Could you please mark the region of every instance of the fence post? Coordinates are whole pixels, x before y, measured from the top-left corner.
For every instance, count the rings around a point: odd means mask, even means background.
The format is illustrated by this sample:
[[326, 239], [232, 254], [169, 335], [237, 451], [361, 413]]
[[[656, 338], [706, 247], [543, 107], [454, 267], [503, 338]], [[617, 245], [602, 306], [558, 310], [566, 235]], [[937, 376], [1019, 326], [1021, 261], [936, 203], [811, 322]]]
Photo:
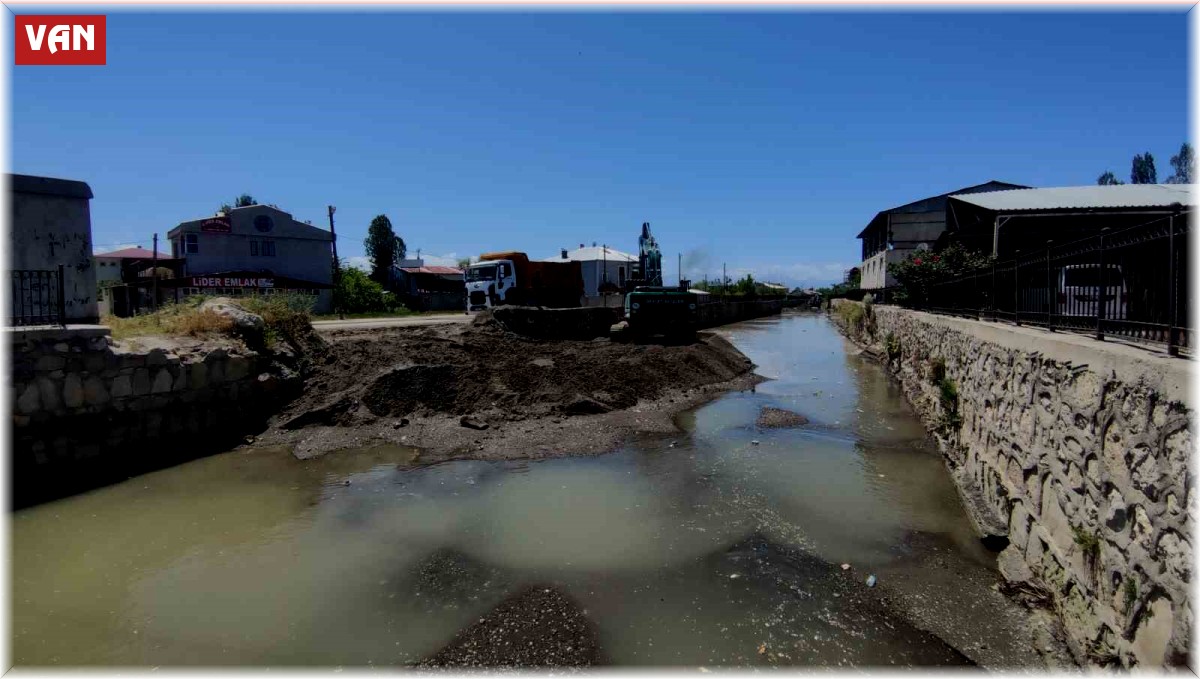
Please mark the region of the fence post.
[[1106, 233], [1109, 229], [1107, 227], [1100, 229], [1099, 244], [1099, 286], [1097, 291], [1096, 300], [1097, 307], [1096, 312], [1096, 322], [1095, 339], [1102, 341], [1104, 340], [1102, 325], [1105, 315], [1106, 272], [1105, 261], [1105, 237]]
[[995, 306], [997, 301], [996, 278], [996, 260], [993, 258], [991, 269], [991, 289], [988, 306], [990, 311], [990, 320], [995, 321], [996, 317], [996, 308]]
[[1168, 220], [1169, 232], [1168, 242], [1169, 246], [1168, 277], [1168, 305], [1169, 311], [1168, 324], [1168, 355], [1173, 356], [1179, 356], [1178, 338], [1176, 331], [1178, 316], [1177, 282], [1176, 275], [1175, 231], [1174, 220], [1175, 215], [1171, 215]]
[[60, 325], [66, 327], [65, 308], [64, 273], [64, 265], [59, 263], [57, 273], [57, 292], [58, 320]]
[[1020, 326], [1019, 313], [1019, 269], [1020, 263], [1019, 259], [1020, 251], [1018, 248], [1015, 252], [1013, 276], [1014, 280], [1013, 293], [1014, 291], [1014, 321], [1015, 325]]
[[1047, 310], [1047, 327], [1049, 331], [1053, 332], [1054, 328], [1053, 323], [1053, 314], [1056, 297], [1054, 293], [1054, 287], [1052, 283], [1051, 254], [1050, 256], [1053, 239], [1048, 239], [1046, 251], [1046, 278]]

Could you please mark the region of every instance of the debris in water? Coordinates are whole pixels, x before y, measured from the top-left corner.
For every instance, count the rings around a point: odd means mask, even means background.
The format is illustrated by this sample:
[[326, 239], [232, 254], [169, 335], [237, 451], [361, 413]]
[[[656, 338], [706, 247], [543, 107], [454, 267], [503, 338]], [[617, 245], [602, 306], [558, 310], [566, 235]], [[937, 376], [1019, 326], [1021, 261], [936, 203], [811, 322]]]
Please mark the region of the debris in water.
[[766, 643], [762, 642], [758, 648], [757, 651], [759, 655], [762, 655], [766, 653]]
[[872, 574], [867, 578], [866, 583], [868, 587], [874, 587], [877, 581], [876, 576]]
[[849, 570], [851, 566], [849, 563], [842, 563], [841, 565], [841, 569], [845, 571], [845, 570]]
[[752, 440], [751, 443], [753, 445], [758, 445], [761, 443], [757, 440]]
[[737, 573], [729, 575], [730, 579], [736, 579], [740, 577], [740, 574], [735, 574]]

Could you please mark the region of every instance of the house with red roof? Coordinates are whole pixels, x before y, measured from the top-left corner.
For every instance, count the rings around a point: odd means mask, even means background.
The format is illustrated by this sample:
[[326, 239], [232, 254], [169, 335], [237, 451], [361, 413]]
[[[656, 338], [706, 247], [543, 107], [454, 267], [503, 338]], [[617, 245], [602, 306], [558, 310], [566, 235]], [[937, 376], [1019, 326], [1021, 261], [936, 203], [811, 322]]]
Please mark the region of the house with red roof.
[[432, 265], [426, 265], [422, 259], [407, 259], [401, 261], [399, 266], [393, 268], [392, 287], [407, 307], [416, 310], [465, 310], [466, 304], [463, 270], [455, 267]]

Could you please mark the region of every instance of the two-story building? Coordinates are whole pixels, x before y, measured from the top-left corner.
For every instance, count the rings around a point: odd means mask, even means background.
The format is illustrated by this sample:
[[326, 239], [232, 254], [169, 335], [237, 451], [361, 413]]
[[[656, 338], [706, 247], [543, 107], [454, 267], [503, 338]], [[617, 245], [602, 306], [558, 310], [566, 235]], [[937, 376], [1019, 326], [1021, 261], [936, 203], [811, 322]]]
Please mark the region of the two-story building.
[[270, 205], [252, 205], [209, 217], [182, 222], [168, 232], [173, 256], [183, 260], [183, 276], [172, 284], [183, 289], [182, 294], [216, 294], [234, 296], [257, 294], [298, 293], [316, 296], [314, 310], [321, 314], [332, 309], [333, 260], [331, 232], [294, 219], [291, 214]]
[[899, 206], [879, 212], [857, 236], [862, 242], [861, 289], [879, 289], [895, 285], [895, 280], [888, 274], [888, 265], [902, 260], [915, 250], [932, 247], [947, 229], [947, 202], [950, 196], [1015, 189], [1023, 189], [1029, 187], [998, 181], [990, 181], [982, 184], [966, 187]]

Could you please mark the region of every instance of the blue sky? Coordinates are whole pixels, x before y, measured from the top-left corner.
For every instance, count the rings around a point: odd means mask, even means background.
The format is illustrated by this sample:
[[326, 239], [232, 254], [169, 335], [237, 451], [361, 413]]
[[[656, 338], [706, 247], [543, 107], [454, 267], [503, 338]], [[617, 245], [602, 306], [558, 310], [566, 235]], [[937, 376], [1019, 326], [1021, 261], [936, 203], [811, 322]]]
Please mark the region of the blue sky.
[[93, 187], [93, 234], [99, 250], [130, 243], [145, 245], [181, 221], [205, 215], [243, 191], [321, 225], [327, 203], [336, 205], [340, 255], [360, 257], [367, 226], [374, 214], [387, 214], [412, 251], [451, 258], [517, 248], [541, 258], [594, 240], [633, 253], [641, 222], [649, 221], [662, 247], [668, 278], [675, 278], [679, 252], [691, 279], [728, 270], [795, 284], [829, 282], [859, 259], [858, 232], [878, 210], [991, 179], [1040, 186], [1091, 184], [1106, 168], [1127, 179], [1132, 154], [1151, 151], [1162, 180], [1187, 133], [1187, 17], [1183, 12], [1125, 13], [630, 13], [501, 13], [108, 13], [108, 66], [12, 68], [12, 171], [85, 180]]

